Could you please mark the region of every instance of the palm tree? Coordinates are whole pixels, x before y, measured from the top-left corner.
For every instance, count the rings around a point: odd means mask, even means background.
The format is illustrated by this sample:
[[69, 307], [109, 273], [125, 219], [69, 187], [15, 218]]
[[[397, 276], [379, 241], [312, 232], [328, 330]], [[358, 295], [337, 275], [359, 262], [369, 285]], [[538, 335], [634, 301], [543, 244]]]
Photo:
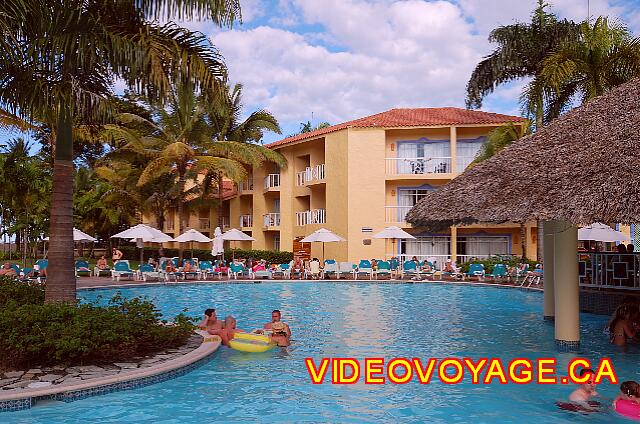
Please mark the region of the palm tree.
[[551, 88], [548, 113], [555, 115], [569, 108], [574, 99], [579, 98], [583, 103], [606, 92], [612, 88], [640, 75], [640, 38], [631, 37], [626, 27], [617, 23], [610, 24], [607, 18], [599, 17], [592, 26], [588, 21], [580, 24], [579, 38], [563, 45], [543, 61], [541, 71], [535, 83]]
[[[236, 84], [233, 88], [227, 86], [224, 95], [219, 97], [217, 102], [211, 104], [207, 111], [207, 119], [212, 130], [214, 143], [207, 143], [208, 153], [231, 159], [250, 167], [259, 167], [265, 162], [274, 163], [280, 167], [286, 166], [286, 159], [279, 153], [258, 144], [261, 140], [265, 131], [281, 134], [281, 129], [275, 117], [269, 112], [265, 110], [253, 111], [246, 119], [242, 120], [243, 111], [242, 100], [242, 85]], [[222, 227], [223, 205], [223, 180], [225, 176], [222, 172], [215, 174], [210, 174], [203, 180], [203, 189], [205, 193], [213, 181], [218, 194], [218, 226]]]
[[[532, 121], [526, 121], [521, 125], [517, 125], [512, 122], [504, 124], [491, 131], [488, 135], [486, 140], [481, 149], [466, 169], [469, 169], [482, 162], [492, 157], [504, 148], [518, 141], [523, 137], [532, 133]], [[520, 224], [520, 233], [522, 253], [522, 258], [526, 258], [526, 229], [524, 224]]]
[[[540, 76], [543, 60], [561, 44], [577, 37], [577, 24], [567, 20], [559, 21], [555, 15], [546, 12], [547, 4], [542, 0], [538, 0], [538, 5], [532, 15], [531, 23], [517, 23], [496, 28], [490, 33], [489, 41], [498, 44], [497, 48], [476, 66], [467, 85], [467, 95], [466, 104], [468, 108], [480, 108], [485, 97], [496, 89], [500, 85], [523, 78]], [[540, 86], [531, 83], [524, 91], [524, 109], [535, 117], [535, 124], [537, 128], [543, 126], [544, 110], [544, 105], [540, 100]]]
[[162, 25], [155, 23], [159, 19], [206, 17], [221, 25], [231, 24], [239, 15], [238, 0], [188, 0], [177, 2], [167, 0], [131, 1], [88, 0], [80, 2], [62, 2], [55, 0], [4, 0], [0, 5], [0, 109], [22, 117], [37, 116], [55, 128], [55, 145], [49, 257], [51, 264], [46, 291], [46, 301], [75, 301], [76, 284], [73, 268], [73, 142], [72, 131], [74, 123], [99, 121], [109, 116], [113, 77], [119, 76], [133, 89], [150, 98], [163, 98], [170, 92], [172, 79], [184, 79], [212, 91], [218, 90], [225, 71], [222, 61], [205, 36], [179, 27], [172, 23]]

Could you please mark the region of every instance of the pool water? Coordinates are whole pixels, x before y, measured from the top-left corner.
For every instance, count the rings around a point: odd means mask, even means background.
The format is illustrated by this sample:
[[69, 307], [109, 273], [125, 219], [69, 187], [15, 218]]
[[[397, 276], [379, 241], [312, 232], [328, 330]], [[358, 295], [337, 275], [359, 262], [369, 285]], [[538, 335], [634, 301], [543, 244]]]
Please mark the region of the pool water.
[[[188, 307], [188, 313], [199, 317], [204, 309], [215, 306], [220, 319], [231, 313], [238, 318], [238, 327], [249, 331], [269, 320], [271, 309], [280, 309], [293, 332], [292, 346], [286, 350], [277, 349], [261, 354], [246, 354], [222, 347], [210, 362], [181, 377], [143, 388], [104, 395], [70, 403], [46, 402], [29, 410], [0, 414], [0, 422], [33, 423], [135, 422], [178, 423], [269, 421], [294, 422], [517, 422], [522, 423], [589, 422], [600, 423], [621, 421], [620, 417], [609, 411], [584, 415], [559, 410], [553, 402], [567, 399], [573, 385], [472, 385], [467, 377], [461, 385], [444, 385], [436, 379], [430, 385], [421, 385], [415, 380], [407, 384], [366, 385], [362, 382], [352, 385], [312, 385], [303, 359], [310, 356], [318, 362], [323, 357], [386, 358], [501, 357], [507, 361], [515, 357], [557, 357], [560, 370], [575, 354], [557, 352], [553, 339], [553, 326], [542, 320], [542, 293], [508, 289], [430, 284], [375, 285], [352, 283], [301, 283], [297, 282], [232, 285], [213, 284], [177, 286], [168, 285], [110, 290], [81, 291], [82, 300], [105, 302], [118, 292], [127, 297], [146, 296], [157, 304], [165, 316], [172, 317]], [[637, 349], [626, 353], [612, 348], [603, 332], [608, 317], [582, 314], [582, 356], [592, 359], [610, 357], [620, 378], [640, 380]], [[614, 398], [619, 390], [606, 382], [598, 387], [599, 392], [607, 398]]]

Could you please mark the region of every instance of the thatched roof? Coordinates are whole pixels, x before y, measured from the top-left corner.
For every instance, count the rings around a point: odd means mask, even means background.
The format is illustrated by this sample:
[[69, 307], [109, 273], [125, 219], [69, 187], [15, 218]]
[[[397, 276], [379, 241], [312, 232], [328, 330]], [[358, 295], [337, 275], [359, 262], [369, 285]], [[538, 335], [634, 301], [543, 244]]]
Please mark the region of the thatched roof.
[[640, 79], [635, 79], [565, 114], [534, 134], [506, 148], [490, 159], [476, 166], [429, 195], [410, 210], [406, 218], [412, 225], [438, 229], [453, 225], [480, 222], [495, 223], [508, 222], [524, 222], [532, 219], [543, 220], [563, 220], [583, 225], [595, 222], [614, 222], [625, 223], [640, 222]]

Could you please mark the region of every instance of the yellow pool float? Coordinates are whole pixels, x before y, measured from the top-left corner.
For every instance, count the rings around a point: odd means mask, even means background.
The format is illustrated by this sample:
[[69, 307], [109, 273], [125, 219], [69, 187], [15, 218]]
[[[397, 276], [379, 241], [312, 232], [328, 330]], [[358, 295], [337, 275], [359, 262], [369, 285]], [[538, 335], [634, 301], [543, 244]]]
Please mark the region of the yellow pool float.
[[272, 349], [276, 346], [268, 336], [259, 334], [245, 333], [235, 333], [233, 339], [229, 341], [229, 345], [232, 349], [244, 352], [257, 353], [265, 352]]

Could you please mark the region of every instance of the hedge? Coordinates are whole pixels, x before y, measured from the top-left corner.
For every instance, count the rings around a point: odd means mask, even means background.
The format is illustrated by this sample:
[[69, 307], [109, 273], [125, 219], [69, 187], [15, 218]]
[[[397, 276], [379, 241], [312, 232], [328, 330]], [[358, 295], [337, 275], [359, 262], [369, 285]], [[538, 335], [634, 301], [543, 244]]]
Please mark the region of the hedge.
[[[225, 260], [231, 260], [234, 254], [236, 258], [243, 258], [264, 259], [269, 263], [289, 263], [293, 258], [293, 253], [284, 251], [245, 250], [243, 249], [227, 249], [224, 254]], [[139, 249], [133, 246], [123, 246], [119, 248], [123, 253], [123, 258], [131, 260], [139, 260]], [[194, 257], [204, 260], [212, 260], [211, 250], [195, 249], [193, 251]], [[159, 252], [159, 248], [145, 248], [144, 253], [144, 259], [147, 260], [151, 257], [158, 258]], [[165, 248], [163, 250], [165, 257], [174, 257], [179, 256], [179, 249]], [[183, 257], [187, 258], [191, 256], [191, 249], [183, 249]]]
[[[521, 257], [511, 256], [494, 256], [484, 259], [475, 259], [461, 264], [460, 267], [462, 272], [468, 273], [470, 264], [475, 263], [483, 264], [486, 272], [489, 273], [493, 272], [493, 268], [497, 263], [505, 264], [508, 268], [512, 267], [516, 267], [521, 261]], [[525, 259], [526, 263], [528, 263], [530, 267], [530, 270], [533, 270], [538, 263], [538, 262]]]
[[137, 298], [127, 300], [119, 296], [114, 297], [105, 308], [91, 304], [44, 303], [44, 286], [19, 283], [12, 279], [0, 278], [0, 369], [20, 369], [57, 364], [72, 365], [110, 363], [127, 360], [183, 345], [191, 334], [194, 328], [190, 319], [181, 314], [175, 318], [173, 325], [166, 325], [159, 321], [160, 313], [151, 302]]

